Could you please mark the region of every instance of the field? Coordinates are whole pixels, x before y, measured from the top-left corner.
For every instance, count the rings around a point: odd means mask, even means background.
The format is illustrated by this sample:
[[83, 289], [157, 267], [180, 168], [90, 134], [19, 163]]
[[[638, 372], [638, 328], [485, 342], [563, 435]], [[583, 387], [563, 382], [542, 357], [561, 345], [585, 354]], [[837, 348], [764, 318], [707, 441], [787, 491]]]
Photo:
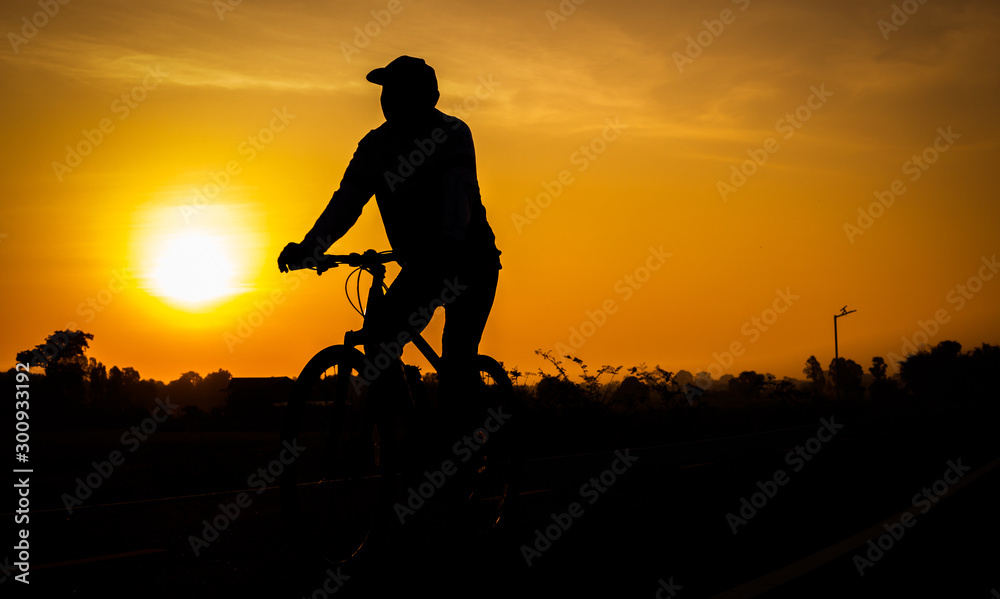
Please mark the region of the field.
[[[375, 559], [345, 567], [321, 589], [326, 574], [302, 570], [284, 532], [277, 488], [254, 473], [275, 460], [281, 448], [276, 430], [157, 430], [140, 443], [122, 443], [127, 429], [43, 431], [35, 437], [31, 481], [31, 590], [78, 596], [208, 597], [223, 596], [324, 597], [334, 588], [338, 596], [380, 596], [424, 587], [440, 596], [502, 596], [526, 591], [638, 597], [787, 597], [988, 596], [997, 585], [1000, 478], [996, 430], [1000, 414], [982, 405], [881, 410], [872, 405], [805, 404], [713, 407], [616, 411], [601, 407], [522, 411], [525, 454], [521, 506], [502, 543], [466, 539], [432, 497], [419, 517], [404, 525]], [[214, 538], [206, 524], [233, 510], [241, 493], [249, 500]], [[21, 595], [25, 588], [8, 575], [1, 584], [5, 596]], [[89, 475], [99, 486], [76, 489]]]

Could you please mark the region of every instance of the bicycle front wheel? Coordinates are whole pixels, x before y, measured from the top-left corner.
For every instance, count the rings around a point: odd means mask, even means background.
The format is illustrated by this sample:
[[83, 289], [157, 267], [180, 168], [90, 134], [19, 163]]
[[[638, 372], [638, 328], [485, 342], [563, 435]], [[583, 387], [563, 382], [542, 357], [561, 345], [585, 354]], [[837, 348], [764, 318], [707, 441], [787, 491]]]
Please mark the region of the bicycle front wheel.
[[333, 346], [320, 351], [305, 367], [297, 380], [286, 409], [282, 433], [283, 441], [294, 442], [301, 448], [299, 457], [284, 471], [280, 481], [282, 509], [288, 531], [301, 559], [329, 564], [343, 563], [357, 556], [371, 543], [372, 537], [391, 512], [392, 485], [389, 481], [393, 435], [387, 432], [391, 426], [375, 403], [368, 401], [368, 386], [362, 375], [363, 354], [352, 347]]

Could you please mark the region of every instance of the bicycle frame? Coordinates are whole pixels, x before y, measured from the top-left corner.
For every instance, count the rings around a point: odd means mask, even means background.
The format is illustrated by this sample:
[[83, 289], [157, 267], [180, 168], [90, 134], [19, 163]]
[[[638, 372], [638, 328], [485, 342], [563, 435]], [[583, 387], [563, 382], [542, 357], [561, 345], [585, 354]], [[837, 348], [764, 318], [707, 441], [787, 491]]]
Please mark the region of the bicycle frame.
[[[370, 287], [366, 304], [365, 315], [369, 313], [370, 309], [374, 306], [378, 309], [378, 304], [385, 298], [383, 289], [386, 270], [384, 264], [360, 266], [372, 275], [373, 279]], [[435, 370], [440, 372], [441, 361], [440, 357], [426, 340], [418, 332], [408, 328], [406, 331], [414, 345], [428, 361]], [[356, 347], [365, 343], [368, 334], [363, 324], [360, 330], [349, 331], [345, 333], [344, 344], [350, 347]]]
[[[374, 305], [378, 310], [378, 305], [384, 297], [383, 289], [386, 272], [385, 263], [394, 260], [392, 253], [380, 253], [370, 249], [361, 254], [337, 255], [326, 254], [315, 260], [307, 260], [308, 264], [289, 265], [289, 268], [295, 270], [305, 268], [316, 270], [319, 275], [328, 270], [342, 264], [358, 267], [370, 273], [373, 278], [369, 292], [363, 318]], [[426, 340], [415, 330], [408, 328], [405, 332], [409, 335], [409, 339], [436, 371], [441, 372], [441, 358]], [[345, 332], [344, 345], [354, 348], [364, 345], [368, 334], [363, 323], [361, 330]]]

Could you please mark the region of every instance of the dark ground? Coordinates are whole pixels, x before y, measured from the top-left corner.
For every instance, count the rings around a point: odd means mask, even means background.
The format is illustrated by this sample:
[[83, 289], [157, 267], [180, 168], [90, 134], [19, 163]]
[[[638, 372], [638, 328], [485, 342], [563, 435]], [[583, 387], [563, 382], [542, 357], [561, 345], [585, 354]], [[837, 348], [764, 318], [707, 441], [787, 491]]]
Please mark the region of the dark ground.
[[[464, 540], [446, 534], [448, 518], [432, 509], [405, 526], [378, 560], [341, 571], [343, 583], [335, 596], [386, 596], [426, 589], [438, 597], [565, 596], [668, 597], [660, 582], [675, 584], [675, 597], [966, 597], [988, 599], [1000, 583], [1000, 477], [997, 414], [926, 411], [895, 415], [832, 411], [825, 417], [845, 426], [796, 472], [785, 459], [789, 451], [816, 436], [821, 416], [802, 412], [793, 417], [751, 419], [725, 426], [685, 428], [682, 422], [659, 428], [655, 416], [635, 419], [559, 417], [535, 420], [524, 470], [522, 509], [509, 531], [509, 545]], [[40, 431], [33, 436], [30, 586], [6, 578], [0, 585], [4, 597], [39, 595], [67, 597], [324, 597], [320, 580], [301, 570], [283, 531], [278, 489], [249, 493], [254, 502], [197, 558], [188, 541], [248, 484], [246, 477], [277, 454], [276, 432], [156, 432], [70, 515], [59, 498], [90, 472], [89, 461], [105, 459], [120, 443], [121, 429], [94, 432]], [[860, 576], [854, 561], [901, 511], [914, 507], [913, 496], [942, 479], [950, 460], [971, 468], [926, 514], [915, 509], [914, 524]], [[552, 525], [552, 515], [566, 512], [573, 501], [582, 504], [583, 514], [528, 567], [519, 548], [534, 543], [537, 530]], [[781, 468], [789, 480], [734, 534], [726, 518]], [[591, 505], [579, 487], [612, 466], [616, 449], [629, 448], [636, 461]], [[0, 511], [11, 519], [16, 497], [9, 490]]]

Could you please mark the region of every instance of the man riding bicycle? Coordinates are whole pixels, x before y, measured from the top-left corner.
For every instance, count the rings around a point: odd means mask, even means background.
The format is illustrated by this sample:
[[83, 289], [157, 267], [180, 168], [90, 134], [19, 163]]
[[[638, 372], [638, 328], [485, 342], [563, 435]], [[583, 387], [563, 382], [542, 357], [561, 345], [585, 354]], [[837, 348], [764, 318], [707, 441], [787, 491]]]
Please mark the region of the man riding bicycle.
[[402, 384], [399, 355], [405, 342], [424, 329], [434, 308], [444, 305], [446, 317], [442, 340], [441, 397], [454, 397], [466, 393], [478, 375], [473, 364], [496, 292], [500, 264], [499, 251], [480, 196], [471, 131], [465, 123], [436, 109], [439, 93], [434, 70], [421, 59], [403, 56], [367, 74], [367, 80], [382, 86], [381, 103], [386, 122], [369, 133], [360, 141], [339, 188], [301, 243], [289, 243], [277, 258], [280, 271], [287, 272], [289, 266], [323, 253], [354, 225], [371, 196], [375, 197], [393, 253], [402, 268], [378, 307], [371, 307], [365, 319], [365, 353], [372, 364], [386, 364], [377, 354], [386, 354], [391, 365], [377, 373], [369, 383]]

